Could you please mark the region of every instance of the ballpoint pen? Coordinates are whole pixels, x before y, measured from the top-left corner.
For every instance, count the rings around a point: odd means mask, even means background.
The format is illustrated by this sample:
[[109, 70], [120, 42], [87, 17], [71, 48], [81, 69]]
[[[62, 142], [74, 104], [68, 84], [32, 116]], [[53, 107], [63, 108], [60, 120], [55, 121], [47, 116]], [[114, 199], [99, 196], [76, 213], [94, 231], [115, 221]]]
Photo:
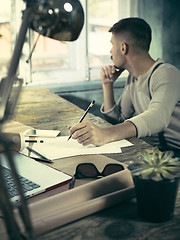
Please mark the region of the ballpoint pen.
[[27, 146], [27, 149], [31, 152], [38, 156], [39, 157], [41, 158], [37, 159], [36, 160], [47, 162], [52, 163], [53, 161], [47, 158], [38, 152], [31, 148]]
[[32, 143], [43, 143], [45, 141], [41, 140], [25, 140], [25, 142]]
[[[81, 123], [89, 111], [92, 106], [93, 108], [93, 106], [95, 102], [95, 100], [93, 100], [88, 107], [81, 118], [80, 117], [79, 123]], [[67, 140], [68, 141], [72, 136], [72, 135], [71, 133]]]

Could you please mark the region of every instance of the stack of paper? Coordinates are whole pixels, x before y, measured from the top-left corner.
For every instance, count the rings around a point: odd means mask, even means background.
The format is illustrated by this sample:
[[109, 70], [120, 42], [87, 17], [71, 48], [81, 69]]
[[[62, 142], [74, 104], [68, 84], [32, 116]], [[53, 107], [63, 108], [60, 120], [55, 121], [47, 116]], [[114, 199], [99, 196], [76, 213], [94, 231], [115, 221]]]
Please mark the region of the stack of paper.
[[[133, 145], [133, 144], [126, 140], [117, 141], [103, 145], [103, 146], [96, 147], [93, 145], [84, 146], [80, 144], [75, 140], [71, 139], [67, 142], [68, 136], [60, 136], [62, 137], [52, 138], [43, 138], [43, 143], [35, 143], [30, 147], [34, 150], [47, 158], [52, 160], [60, 158], [75, 156], [79, 155], [94, 154], [121, 153], [121, 148]], [[22, 153], [29, 156], [29, 152], [26, 147], [21, 153]], [[37, 157], [35, 154], [31, 152], [30, 157]]]

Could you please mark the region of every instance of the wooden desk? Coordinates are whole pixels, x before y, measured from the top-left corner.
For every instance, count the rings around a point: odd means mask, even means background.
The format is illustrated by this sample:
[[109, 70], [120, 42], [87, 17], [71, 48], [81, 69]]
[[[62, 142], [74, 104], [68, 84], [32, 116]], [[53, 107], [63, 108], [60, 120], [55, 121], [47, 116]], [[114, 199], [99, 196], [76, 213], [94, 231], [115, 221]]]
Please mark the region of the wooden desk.
[[[98, 240], [115, 239], [126, 239], [130, 240], [141, 239], [147, 240], [164, 239], [180, 239], [180, 192], [179, 190], [176, 203], [175, 214], [174, 218], [170, 221], [163, 223], [156, 224], [154, 223], [149, 223], [141, 221], [137, 214], [135, 199], [122, 203], [89, 216], [48, 233], [38, 238], [38, 240], [51, 240], [55, 239], [68, 240], [89, 240], [94, 239]], [[82, 110], [73, 104], [57, 96], [45, 89], [32, 89], [23, 89], [21, 99], [18, 105], [14, 120], [24, 123], [25, 125], [29, 125], [35, 128], [44, 129], [56, 129], [60, 130], [62, 135], [68, 135], [68, 126], [77, 123], [84, 110]], [[132, 157], [138, 155], [138, 148], [151, 148], [149, 145], [136, 138], [132, 138], [128, 139], [135, 145], [131, 147], [124, 148], [122, 154], [113, 154], [105, 155], [123, 162], [129, 162]], [[100, 126], [107, 126], [109, 124], [100, 118], [96, 117], [91, 114], [88, 114], [86, 120], [90, 120]]]

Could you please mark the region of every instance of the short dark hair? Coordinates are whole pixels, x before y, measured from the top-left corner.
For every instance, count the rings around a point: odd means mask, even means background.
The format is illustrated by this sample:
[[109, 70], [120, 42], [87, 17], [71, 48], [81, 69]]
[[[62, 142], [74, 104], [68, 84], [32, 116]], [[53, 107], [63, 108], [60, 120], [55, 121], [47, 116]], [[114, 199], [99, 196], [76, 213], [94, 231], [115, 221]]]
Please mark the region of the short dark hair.
[[129, 34], [135, 48], [138, 48], [142, 50], [149, 51], [151, 40], [151, 28], [148, 23], [144, 20], [140, 18], [134, 17], [130, 17], [132, 18], [126, 18], [122, 19], [116, 23], [110, 28], [109, 32], [115, 33], [116, 34], [120, 33], [125, 34]]

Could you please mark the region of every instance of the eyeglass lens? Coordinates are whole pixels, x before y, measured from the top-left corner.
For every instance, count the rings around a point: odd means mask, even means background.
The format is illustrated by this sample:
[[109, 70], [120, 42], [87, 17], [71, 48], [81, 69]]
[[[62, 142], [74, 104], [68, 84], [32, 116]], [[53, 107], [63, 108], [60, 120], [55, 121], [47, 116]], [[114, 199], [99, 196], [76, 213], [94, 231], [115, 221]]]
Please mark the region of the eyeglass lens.
[[81, 178], [86, 177], [86, 178], [91, 177], [91, 178], [96, 177], [98, 176], [99, 172], [96, 167], [96, 166], [90, 163], [88, 165], [88, 163], [86, 164], [82, 164], [78, 165], [76, 172], [77, 177]]
[[118, 164], [110, 164], [106, 165], [104, 169], [102, 174], [104, 175], [102, 176], [107, 176], [120, 171], [124, 170], [124, 167], [122, 165]]
[[95, 165], [91, 163], [86, 163], [88, 164], [82, 164], [78, 165], [76, 172], [76, 173], [77, 178], [82, 178], [84, 177], [89, 178], [87, 177], [93, 178], [99, 176], [107, 176], [114, 173], [124, 170], [124, 167], [122, 165], [118, 164], [110, 164], [106, 165], [103, 171], [101, 172], [99, 172]]

